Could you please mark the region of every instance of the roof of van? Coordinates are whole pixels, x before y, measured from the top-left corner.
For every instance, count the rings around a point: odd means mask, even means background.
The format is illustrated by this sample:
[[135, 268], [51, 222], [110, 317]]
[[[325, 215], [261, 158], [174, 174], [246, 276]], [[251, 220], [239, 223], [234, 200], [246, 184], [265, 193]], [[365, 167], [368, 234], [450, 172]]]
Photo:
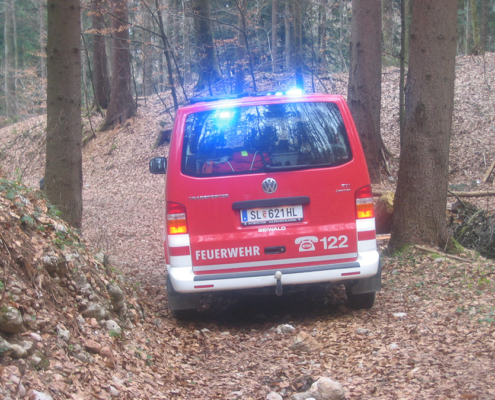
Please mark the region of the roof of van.
[[232, 107], [245, 105], [248, 104], [254, 104], [287, 103], [301, 101], [307, 102], [330, 101], [341, 101], [344, 99], [342, 95], [319, 93], [313, 93], [305, 94], [300, 91], [289, 91], [285, 92], [264, 92], [248, 93], [220, 96], [201, 97], [191, 98], [190, 101], [190, 105], [184, 108], [193, 108], [196, 106], [209, 106], [214, 109], [218, 106], [228, 106]]

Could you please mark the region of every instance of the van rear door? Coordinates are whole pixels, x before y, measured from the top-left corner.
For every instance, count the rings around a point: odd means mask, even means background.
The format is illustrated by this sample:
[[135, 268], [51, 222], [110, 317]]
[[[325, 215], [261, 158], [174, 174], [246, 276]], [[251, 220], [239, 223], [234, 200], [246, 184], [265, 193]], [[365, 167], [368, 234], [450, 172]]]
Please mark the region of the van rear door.
[[176, 188], [173, 194], [169, 193], [167, 200], [185, 205], [193, 270], [195, 274], [221, 277], [268, 274], [280, 269], [285, 273], [333, 268], [355, 268], [358, 255], [356, 224], [356, 191], [369, 183], [369, 177], [362, 173], [364, 159], [353, 124], [345, 124], [349, 116], [344, 101], [338, 96], [321, 96], [297, 101], [285, 98], [263, 105], [263, 98], [257, 101], [249, 100], [235, 104], [215, 105], [198, 112], [191, 112], [184, 117], [184, 134], [181, 152], [181, 174], [170, 175], [168, 184]]

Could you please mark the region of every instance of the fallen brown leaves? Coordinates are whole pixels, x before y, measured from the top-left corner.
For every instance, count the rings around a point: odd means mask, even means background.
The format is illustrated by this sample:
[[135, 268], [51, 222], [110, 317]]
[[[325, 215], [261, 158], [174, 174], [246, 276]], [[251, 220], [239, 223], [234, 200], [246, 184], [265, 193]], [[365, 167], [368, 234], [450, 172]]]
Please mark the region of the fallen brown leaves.
[[[36, 316], [47, 328], [37, 345], [49, 356], [37, 371], [20, 360], [2, 361], [0, 388], [13, 397], [20, 385], [49, 393], [56, 399], [106, 399], [118, 393], [120, 399], [203, 399], [218, 398], [260, 399], [273, 390], [285, 395], [306, 390], [321, 376], [329, 376], [342, 383], [349, 399], [495, 399], [492, 379], [495, 374], [495, 296], [493, 263], [474, 259], [464, 262], [416, 252], [384, 260], [383, 288], [373, 309], [368, 311], [352, 311], [347, 308], [344, 291], [323, 288], [276, 297], [223, 294], [207, 298], [199, 317], [191, 322], [177, 323], [169, 315], [165, 290], [165, 268], [161, 241], [164, 180], [148, 173], [148, 160], [156, 155], [167, 155], [166, 147], [151, 151], [161, 120], [169, 124], [159, 101], [148, 100], [147, 106], [139, 108], [139, 116], [125, 126], [110, 132], [100, 133], [84, 148], [84, 238], [107, 252], [113, 266], [129, 276], [140, 299], [132, 304], [135, 328], [114, 337], [89, 320], [78, 333], [68, 315], [76, 315], [76, 310], [57, 290], [44, 294], [54, 301], [36, 309]], [[451, 158], [451, 190], [480, 190], [493, 188], [491, 183], [477, 183], [495, 157], [491, 140], [494, 117], [495, 60], [493, 54], [486, 54], [486, 62], [480, 57], [463, 57], [458, 60], [455, 116]], [[2, 164], [10, 175], [36, 187], [43, 173], [43, 117], [0, 130]], [[49, 277], [36, 272], [35, 260], [40, 257], [44, 238], [31, 238], [21, 228], [22, 213], [8, 209], [18, 216], [16, 223], [0, 221], [2, 240], [10, 242], [11, 254], [19, 254], [25, 273], [35, 278], [28, 292], [36, 305], [37, 292]], [[384, 74], [382, 134], [389, 149], [398, 155], [398, 71], [391, 70]], [[76, 359], [53, 331], [59, 320], [72, 331], [82, 346], [91, 340], [100, 345], [87, 363]], [[314, 345], [303, 351], [293, 347], [296, 336], [301, 334]], [[279, 324], [291, 324], [295, 333], [279, 334], [276, 329]], [[487, 209], [493, 209], [493, 199], [480, 199], [477, 204]], [[50, 216], [40, 215], [38, 222], [54, 227]], [[399, 163], [390, 160], [390, 169], [394, 179]], [[385, 177], [380, 188], [389, 189], [395, 185]], [[338, 91], [345, 94], [346, 86], [344, 79], [338, 81]], [[4, 228], [14, 230], [7, 239]], [[57, 232], [50, 228], [46, 240]], [[16, 304], [21, 307], [35, 307], [30, 304]], [[95, 273], [94, 280], [104, 279]]]

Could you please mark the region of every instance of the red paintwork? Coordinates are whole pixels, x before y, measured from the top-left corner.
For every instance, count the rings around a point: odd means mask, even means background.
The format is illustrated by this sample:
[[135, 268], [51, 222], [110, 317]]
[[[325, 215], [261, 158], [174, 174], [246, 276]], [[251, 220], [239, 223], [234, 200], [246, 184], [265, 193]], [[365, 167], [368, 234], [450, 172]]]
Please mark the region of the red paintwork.
[[[178, 111], [171, 140], [168, 161], [166, 199], [184, 205], [186, 210], [193, 268], [196, 274], [213, 273], [200, 268], [212, 265], [225, 265], [225, 268], [214, 272], [241, 272], [231, 264], [239, 263], [268, 261], [342, 254], [355, 254], [353, 258], [336, 260], [332, 262], [354, 261], [357, 257], [357, 247], [355, 191], [370, 183], [364, 156], [357, 132], [344, 98], [336, 95], [311, 94], [296, 98], [281, 96], [250, 97], [197, 104], [185, 107]], [[345, 123], [354, 159], [346, 164], [334, 167], [302, 170], [215, 177], [192, 177], [181, 174], [181, 161], [184, 126], [187, 114], [218, 108], [220, 104], [232, 107], [284, 103], [288, 102], [332, 102], [338, 105]], [[241, 226], [239, 210], [232, 210], [232, 203], [237, 201], [256, 200], [294, 196], [310, 196], [310, 203], [303, 206], [304, 221], [269, 225]], [[259, 247], [259, 254], [248, 257], [205, 259], [196, 257], [196, 251], [235, 248], [240, 247]], [[347, 236], [346, 248], [324, 249], [322, 238]], [[314, 251], [300, 251], [300, 244], [296, 244], [296, 238], [311, 236], [318, 237]], [[278, 190], [272, 194], [266, 194], [261, 187], [262, 181], [268, 177], [274, 178], [278, 183]], [[286, 252], [279, 254], [264, 254], [264, 247], [285, 246]], [[283, 265], [277, 269], [324, 264], [329, 264], [329, 261], [313, 262]], [[190, 197], [225, 194], [229, 196], [210, 199], [194, 200]], [[279, 226], [287, 229], [278, 231], [259, 232], [258, 228]], [[244, 267], [242, 271], [273, 269], [273, 266]], [[374, 231], [369, 234], [359, 233], [359, 239], [374, 238]], [[348, 183], [352, 190], [336, 192]], [[302, 244], [301, 249], [308, 250], [310, 244]], [[168, 255], [179, 255], [175, 249]]]

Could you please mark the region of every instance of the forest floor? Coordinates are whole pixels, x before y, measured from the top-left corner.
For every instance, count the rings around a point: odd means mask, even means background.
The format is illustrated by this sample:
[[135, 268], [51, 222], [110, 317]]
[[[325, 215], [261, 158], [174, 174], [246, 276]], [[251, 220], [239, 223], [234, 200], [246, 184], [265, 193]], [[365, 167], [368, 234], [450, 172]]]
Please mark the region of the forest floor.
[[[460, 255], [461, 260], [424, 253], [416, 249], [401, 255], [383, 257], [383, 287], [372, 310], [354, 311], [348, 308], [343, 288], [329, 289], [322, 287], [281, 297], [226, 294], [213, 295], [206, 299], [197, 318], [186, 323], [173, 320], [167, 306], [162, 237], [164, 177], [148, 173], [148, 162], [154, 156], [167, 155], [167, 147], [153, 148], [161, 123], [168, 126], [171, 122], [160, 101], [153, 97], [141, 102], [137, 116], [118, 129], [97, 134], [83, 149], [84, 187], [84, 215], [82, 236], [89, 243], [109, 255], [111, 265], [130, 279], [145, 315], [133, 328], [117, 338], [100, 331], [87, 331], [112, 347], [116, 361], [112, 369], [101, 357], [88, 364], [75, 359], [67, 352], [59, 350], [48, 356], [50, 366], [44, 369], [25, 368], [16, 360], [2, 360], [0, 389], [13, 398], [19, 397], [17, 381], [9, 376], [22, 376], [23, 386], [51, 394], [54, 398], [103, 399], [112, 397], [110, 386], [117, 388], [119, 398], [140, 399], [263, 399], [273, 390], [285, 398], [305, 389], [321, 376], [330, 377], [343, 385], [347, 399], [495, 399], [495, 292], [494, 263], [468, 251]], [[492, 179], [483, 184], [482, 178], [495, 157], [495, 53], [480, 57], [461, 57], [457, 58], [455, 104], [450, 165], [450, 189], [460, 191], [493, 190]], [[36, 187], [43, 174], [46, 117], [37, 117], [0, 130], [0, 165], [9, 178]], [[398, 101], [398, 69], [391, 68], [384, 71], [382, 89], [382, 135], [389, 151], [399, 154]], [[389, 160], [390, 177], [384, 170], [381, 184], [373, 189], [393, 189], [397, 178], [398, 160]], [[486, 210], [495, 210], [494, 197], [468, 199]], [[314, 338], [303, 350], [292, 345], [302, 331]], [[346, 77], [335, 75], [333, 79], [337, 93], [346, 94]], [[276, 333], [280, 324], [291, 324], [296, 330], [290, 334]], [[258, 84], [272, 91], [278, 82], [268, 77]], [[97, 128], [98, 116], [90, 122], [85, 118], [85, 134]], [[386, 240], [379, 243], [384, 249]]]

